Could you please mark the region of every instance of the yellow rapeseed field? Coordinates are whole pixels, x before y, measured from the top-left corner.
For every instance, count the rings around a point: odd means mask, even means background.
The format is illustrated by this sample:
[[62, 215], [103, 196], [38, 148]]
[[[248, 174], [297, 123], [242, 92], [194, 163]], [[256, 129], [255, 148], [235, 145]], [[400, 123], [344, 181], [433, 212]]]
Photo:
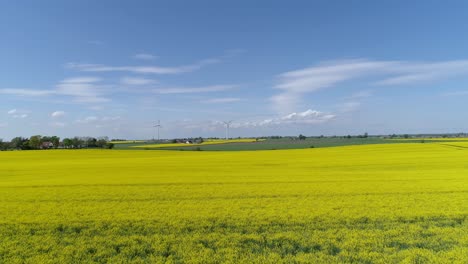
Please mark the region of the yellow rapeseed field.
[[417, 138], [398, 138], [388, 139], [386, 140], [401, 141], [425, 141], [429, 142], [444, 141], [468, 141], [468, 138], [462, 137], [456, 137], [452, 138], [448, 137], [444, 138], [445, 137], [430, 137], [422, 138], [424, 137], [419, 137]]
[[65, 150], [0, 152], [0, 263], [257, 263], [468, 263], [468, 150], [461, 141], [454, 146], [439, 143], [370, 145], [296, 150], [224, 152], [84, 150]]

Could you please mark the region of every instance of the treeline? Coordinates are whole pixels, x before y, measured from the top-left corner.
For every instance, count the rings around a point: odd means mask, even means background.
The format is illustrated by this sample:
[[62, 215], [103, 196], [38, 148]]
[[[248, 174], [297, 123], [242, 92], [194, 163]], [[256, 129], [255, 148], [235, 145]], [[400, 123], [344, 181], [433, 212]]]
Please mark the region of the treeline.
[[112, 149], [114, 146], [114, 144], [110, 142], [107, 137], [96, 138], [92, 137], [81, 137], [65, 138], [61, 141], [60, 137], [54, 136], [46, 136], [36, 135], [29, 138], [19, 137], [14, 138], [9, 142], [5, 142], [0, 139], [0, 150], [4, 151], [7, 150], [27, 150], [50, 149], [54, 149], [61, 148], [70, 149], [93, 148], [99, 148]]
[[172, 143], [187, 143], [200, 144], [204, 142], [204, 139], [202, 137], [199, 137], [195, 138], [189, 138], [173, 139], [169, 141]]

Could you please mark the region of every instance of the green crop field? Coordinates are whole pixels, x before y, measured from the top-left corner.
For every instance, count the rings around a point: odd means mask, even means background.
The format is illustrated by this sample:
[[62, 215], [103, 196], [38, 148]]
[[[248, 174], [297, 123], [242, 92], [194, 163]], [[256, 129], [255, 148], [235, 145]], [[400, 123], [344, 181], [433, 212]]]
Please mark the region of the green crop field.
[[202, 143], [193, 143], [189, 144], [185, 143], [164, 143], [158, 144], [150, 143], [135, 145], [130, 146], [130, 147], [135, 148], [151, 149], [172, 148], [183, 148], [189, 146], [194, 147], [199, 147], [211, 145], [223, 145], [241, 143], [247, 143], [261, 142], [265, 140], [261, 139], [258, 139], [260, 140], [249, 138], [244, 138], [242, 139], [236, 139], [224, 140], [220, 139], [212, 140], [206, 140]]
[[468, 138], [432, 138], [386, 139], [374, 137], [364, 138], [344, 138], [340, 137], [308, 138], [304, 140], [298, 140], [294, 138], [286, 138], [279, 139], [269, 139], [265, 140], [261, 139], [257, 141], [253, 139], [238, 139], [207, 141], [202, 144], [169, 144], [165, 143], [161, 144], [148, 143], [143, 141], [130, 141], [120, 144], [116, 144], [115, 149], [121, 149], [134, 150], [138, 149], [153, 150], [180, 150], [225, 151], [265, 150], [297, 149], [330, 147], [360, 145], [377, 144], [412, 143], [436, 143], [461, 142], [468, 141]]
[[326, 147], [346, 146], [351, 145], [376, 144], [401, 143], [399, 140], [387, 140], [379, 138], [353, 138], [349, 139], [345, 138], [308, 138], [304, 140], [300, 140], [288, 138], [283, 138], [281, 139], [271, 139], [254, 142], [234, 142], [219, 144], [215, 144], [196, 146], [173, 146], [161, 148], [164, 150], [196, 150], [219, 151], [234, 151], [257, 150], [268, 150], [291, 149], [317, 148]]
[[135, 150], [139, 149], [152, 150], [196, 150], [219, 151], [234, 151], [257, 150], [268, 150], [313, 148], [330, 147], [354, 145], [375, 144], [404, 143], [421, 142], [419, 139], [407, 140], [389, 140], [378, 138], [350, 138], [352, 139], [338, 138], [308, 138], [304, 140], [299, 140], [290, 138], [274, 139], [260, 139], [257, 141], [253, 139], [242, 139], [220, 140], [212, 142], [208, 141], [203, 144], [169, 144], [165, 143], [161, 144], [156, 144], [149, 142], [135, 142], [129, 141], [125, 143], [115, 145], [115, 149], [120, 149]]
[[468, 263], [468, 142], [436, 142], [431, 143], [381, 144], [293, 150], [259, 151], [181, 151], [65, 150], [0, 152], [0, 263], [399, 263]]

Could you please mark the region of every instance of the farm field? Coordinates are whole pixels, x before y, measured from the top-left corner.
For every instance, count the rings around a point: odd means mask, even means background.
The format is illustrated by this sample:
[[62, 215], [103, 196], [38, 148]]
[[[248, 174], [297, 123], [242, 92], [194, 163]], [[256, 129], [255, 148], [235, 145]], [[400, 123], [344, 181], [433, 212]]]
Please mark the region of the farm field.
[[118, 144], [132, 144], [145, 143], [145, 140], [123, 140], [121, 141], [112, 141], [109, 143]]
[[245, 143], [260, 142], [265, 140], [259, 139], [244, 138], [240, 139], [220, 140], [206, 140], [202, 143], [195, 144], [177, 143], [172, 143], [154, 144], [150, 144], [136, 145], [131, 147], [138, 148], [142, 148], [149, 149], [160, 148], [181, 147], [193, 146], [197, 147], [200, 146], [213, 145], [226, 144], [241, 143]]
[[273, 139], [261, 140], [257, 142], [254, 141], [250, 142], [232, 142], [228, 144], [205, 145], [195, 148], [192, 146], [175, 146], [162, 148], [165, 150], [194, 150], [196, 149], [210, 151], [234, 151], [257, 150], [271, 150], [294, 149], [317, 148], [342, 146], [372, 144], [379, 144], [400, 143], [397, 141], [393, 141], [377, 138], [353, 138], [349, 139], [345, 138], [308, 138], [304, 140], [296, 140], [288, 138], [284, 138], [280, 139]]
[[241, 139], [219, 140], [206, 141], [201, 144], [185, 144], [181, 143], [173, 144], [169, 143], [159, 144], [154, 144], [141, 141], [133, 141], [123, 142], [115, 146], [116, 149], [122, 149], [133, 150], [137, 149], [154, 150], [181, 150], [224, 151], [266, 150], [297, 149], [348, 146], [358, 145], [379, 144], [412, 143], [429, 143], [468, 142], [468, 138], [432, 138], [386, 139], [373, 137], [365, 138], [338, 138], [308, 138], [304, 140], [295, 140], [290, 138], [274, 139], [259, 139], [258, 141], [254, 139]]
[[[349, 139], [345, 138], [308, 138], [304, 140], [296, 140], [289, 138], [284, 138], [280, 139], [258, 139], [258, 141], [254, 139], [239, 139], [221, 140], [207, 141], [202, 144], [181, 144], [183, 143], [173, 144], [168, 143], [158, 144], [147, 143], [143, 141], [134, 143], [131, 141], [124, 143], [115, 145], [115, 149], [138, 150], [136, 149], [155, 150], [196, 150], [219, 151], [234, 151], [257, 150], [270, 150], [293, 149], [317, 148], [355, 145], [374, 144], [407, 143], [412, 143], [412, 141], [407, 141], [389, 140], [378, 138], [353, 138]], [[415, 143], [420, 143], [422, 140], [414, 140]]]
[[0, 152], [0, 263], [62, 263], [66, 262], [109, 263], [314, 263], [397, 263], [468, 263], [468, 142], [437, 142], [428, 144], [380, 144], [292, 150], [258, 151], [176, 151], [68, 150]]

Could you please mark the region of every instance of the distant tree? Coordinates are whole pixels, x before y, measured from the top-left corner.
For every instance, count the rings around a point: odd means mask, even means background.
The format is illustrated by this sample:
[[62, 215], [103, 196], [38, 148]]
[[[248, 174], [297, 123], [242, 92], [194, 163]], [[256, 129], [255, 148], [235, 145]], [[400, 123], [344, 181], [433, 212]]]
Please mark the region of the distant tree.
[[74, 137], [72, 140], [71, 138], [72, 142], [73, 148], [81, 148], [83, 145], [83, 140], [78, 137]]
[[50, 142], [52, 142], [52, 143], [54, 147], [54, 148], [58, 148], [60, 143], [60, 138], [56, 136], [52, 136], [51, 138], [50, 136]]
[[[90, 137], [88, 137], [82, 140], [86, 142], [85, 143], [86, 147], [90, 148], [101, 147], [103, 147], [98, 145], [98, 140], [96, 138]], [[106, 142], [105, 140], [104, 142]]]
[[65, 148], [71, 148], [73, 146], [73, 142], [72, 140], [68, 138], [64, 138], [63, 140], [63, 144]]
[[0, 149], [1, 151], [6, 150], [8, 146], [7, 147], [7, 143], [3, 142], [3, 139], [0, 139]]
[[16, 149], [23, 149], [24, 143], [24, 142], [28, 140], [25, 138], [20, 137], [16, 137], [12, 139], [10, 143], [11, 144], [11, 148]]
[[409, 135], [408, 134], [404, 134], [403, 138], [404, 137], [406, 139], [410, 138], [409, 137]]
[[108, 149], [113, 149], [114, 147], [114, 143], [107, 143], [103, 146]]
[[363, 138], [367, 138], [368, 137], [368, 133], [366, 131], [363, 136]]
[[305, 140], [306, 138], [306, 136], [305, 136], [301, 134], [298, 136], [299, 140]]
[[42, 137], [39, 135], [34, 135], [36, 136], [31, 136], [29, 140], [29, 147], [32, 149], [39, 149], [41, 147], [42, 139], [41, 141]]
[[347, 135], [346, 137], [347, 139], [351, 139], [352, 138], [351, 135]]
[[[102, 139], [97, 140], [96, 143], [96, 147], [102, 148], [106, 147], [107, 142], [106, 140], [101, 138]], [[110, 143], [108, 144], [112, 144], [114, 143]]]

